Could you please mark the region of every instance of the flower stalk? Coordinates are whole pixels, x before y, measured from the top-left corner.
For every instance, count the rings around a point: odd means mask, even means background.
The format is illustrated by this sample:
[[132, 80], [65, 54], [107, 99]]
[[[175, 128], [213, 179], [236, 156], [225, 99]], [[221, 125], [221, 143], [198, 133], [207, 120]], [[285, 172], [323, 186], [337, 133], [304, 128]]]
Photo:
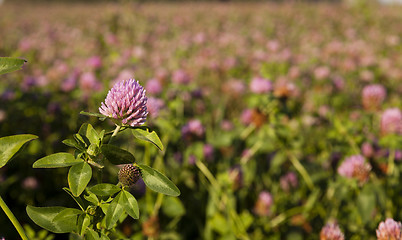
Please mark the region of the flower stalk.
[[0, 206], [12, 223], [23, 240], [29, 240], [29, 239], [25, 233], [25, 232], [21, 225], [14, 215], [8, 207], [0, 195]]

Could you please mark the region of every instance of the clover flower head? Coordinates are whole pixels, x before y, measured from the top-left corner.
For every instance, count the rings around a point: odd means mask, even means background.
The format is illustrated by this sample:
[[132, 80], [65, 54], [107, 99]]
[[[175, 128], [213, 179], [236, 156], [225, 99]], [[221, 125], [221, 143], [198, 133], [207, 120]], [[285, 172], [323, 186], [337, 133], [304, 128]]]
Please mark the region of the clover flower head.
[[205, 132], [205, 129], [200, 120], [196, 119], [191, 119], [187, 124], [183, 126], [181, 130], [182, 136], [183, 138], [188, 139], [192, 137], [200, 138], [204, 136]]
[[271, 194], [267, 191], [261, 191], [259, 195], [256, 203], [254, 209], [254, 211], [257, 215], [262, 216], [268, 216], [270, 212], [270, 209], [273, 203], [273, 198]]
[[355, 178], [359, 180], [362, 183], [366, 182], [368, 179], [371, 168], [371, 165], [365, 161], [365, 158], [361, 155], [354, 155], [345, 159], [343, 163], [339, 166], [338, 171], [338, 173], [342, 176], [349, 178]]
[[118, 123], [122, 123], [124, 125], [128, 125], [133, 127], [141, 125], [145, 123], [148, 112], [147, 109], [147, 98], [145, 95], [146, 90], [136, 81], [134, 79], [118, 81], [108, 93], [106, 98], [99, 109], [100, 113], [107, 117], [115, 119]]
[[372, 109], [378, 109], [384, 100], [386, 96], [386, 92], [385, 87], [379, 84], [372, 84], [364, 87], [362, 91], [362, 101], [364, 108], [369, 110]]
[[322, 229], [320, 233], [320, 240], [345, 240], [344, 235], [340, 229], [337, 223], [327, 223]]
[[298, 185], [298, 180], [297, 175], [293, 172], [288, 172], [288, 173], [281, 177], [280, 180], [280, 184], [281, 188], [285, 191], [289, 191], [292, 188], [296, 188]]
[[253, 93], [257, 93], [261, 94], [270, 92], [273, 88], [271, 81], [268, 81], [270, 80], [259, 77], [254, 77], [250, 83], [250, 89]]
[[382, 222], [380, 223], [377, 230], [376, 231], [377, 239], [380, 240], [398, 240], [402, 239], [402, 227], [401, 222], [397, 222], [394, 220], [390, 218], [389, 218]]
[[381, 116], [381, 121], [380, 125], [381, 129], [381, 133], [385, 135], [394, 133], [397, 134], [402, 134], [402, 112], [397, 108], [391, 108], [386, 110], [385, 110]]
[[181, 84], [185, 85], [191, 82], [192, 79], [191, 78], [189, 74], [185, 71], [181, 69], [180, 69], [173, 72], [172, 77], [172, 81], [177, 84]]

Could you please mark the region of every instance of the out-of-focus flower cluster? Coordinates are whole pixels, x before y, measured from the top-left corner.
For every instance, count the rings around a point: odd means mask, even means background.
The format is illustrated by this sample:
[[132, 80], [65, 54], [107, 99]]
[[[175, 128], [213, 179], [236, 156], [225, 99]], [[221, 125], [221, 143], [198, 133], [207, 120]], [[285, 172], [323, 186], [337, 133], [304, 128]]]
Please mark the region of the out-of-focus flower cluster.
[[[162, 168], [183, 193], [179, 199], [165, 198], [162, 204], [151, 193], [145, 192], [144, 183], [137, 174], [126, 176], [124, 167], [119, 180], [132, 188], [140, 206], [156, 206], [145, 211], [139, 222], [124, 222], [121, 230], [127, 237], [139, 232], [150, 237], [192, 239], [201, 236], [206, 239], [241, 239], [248, 235], [250, 239], [310, 239], [368, 239], [375, 237], [377, 222], [391, 215], [400, 218], [400, 191], [402, 118], [401, 107], [402, 51], [400, 7], [376, 7], [363, 5], [358, 9], [340, 4], [232, 4], [194, 3], [181, 6], [140, 3], [80, 5], [67, 9], [56, 4], [50, 10], [46, 7], [18, 6], [8, 2], [2, 8], [0, 55], [22, 57], [28, 60], [23, 70], [2, 76], [0, 84], [0, 131], [4, 136], [23, 132], [39, 135], [41, 140], [29, 146], [28, 151], [32, 156], [0, 170], [0, 181], [8, 200], [23, 210], [27, 202], [43, 205], [53, 201], [64, 201], [64, 196], [55, 192], [53, 198], [46, 199], [46, 193], [64, 184], [57, 172], [50, 176], [54, 181], [46, 181], [42, 172], [36, 176], [25, 162], [52, 152], [66, 151], [59, 140], [71, 137], [83, 121], [90, 121], [95, 128], [110, 128], [111, 121], [101, 121], [79, 115], [79, 111], [100, 112], [118, 124], [129, 126], [148, 125], [157, 132], [166, 148], [160, 152], [150, 150], [146, 144], [125, 145], [128, 151], [136, 152], [139, 162], [148, 157], [154, 165]], [[388, 219], [377, 227], [378, 239], [398, 238], [401, 223]], [[105, 175], [117, 175], [119, 170], [106, 168]], [[324, 224], [336, 215], [336, 223]], [[124, 144], [126, 135], [117, 140]]]

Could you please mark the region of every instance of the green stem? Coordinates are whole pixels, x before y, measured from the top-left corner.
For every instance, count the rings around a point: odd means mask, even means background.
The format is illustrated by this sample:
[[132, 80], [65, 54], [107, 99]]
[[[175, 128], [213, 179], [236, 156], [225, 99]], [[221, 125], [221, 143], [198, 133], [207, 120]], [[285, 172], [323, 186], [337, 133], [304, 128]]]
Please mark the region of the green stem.
[[237, 228], [241, 233], [242, 239], [248, 239], [246, 230], [243, 223], [237, 213], [230, 204], [227, 195], [221, 191], [221, 186], [213, 175], [205, 165], [204, 163], [198, 160], [196, 160], [195, 164], [200, 170], [203, 174], [208, 180], [211, 184], [211, 185], [218, 195], [222, 193], [222, 195], [221, 196], [221, 201], [223, 201], [226, 203], [223, 205], [228, 206], [226, 210], [233, 220]]
[[392, 175], [394, 171], [394, 167], [395, 165], [394, 161], [395, 155], [395, 149], [390, 149], [389, 155], [388, 158], [388, 164], [387, 173], [388, 175]]
[[294, 155], [289, 153], [289, 158], [291, 162], [298, 172], [299, 172], [306, 183], [309, 189], [312, 190], [314, 189], [314, 185], [308, 173], [301, 163], [300, 162]]
[[0, 206], [12, 223], [16, 229], [23, 240], [29, 240], [29, 239], [25, 233], [22, 227], [14, 215], [10, 210], [6, 204], [0, 196]]
[[213, 175], [205, 165], [205, 164], [198, 160], [196, 160], [195, 164], [209, 181], [214, 189], [219, 193], [220, 191], [220, 186], [218, 182]]
[[[103, 168], [98, 168], [97, 171], [97, 182], [98, 184], [102, 183], [103, 173]], [[109, 145], [112, 141], [113, 137], [117, 135], [120, 130], [121, 126], [117, 125], [116, 126], [116, 127], [108, 142]]]
[[159, 193], [155, 202], [154, 208], [153, 210], [153, 214], [151, 215], [157, 215], [158, 212], [161, 206], [163, 201], [164, 195]]
[[273, 228], [277, 226], [288, 218], [295, 215], [299, 214], [303, 212], [303, 207], [296, 207], [292, 208], [283, 213], [280, 214], [273, 219], [271, 221], [271, 227]]
[[117, 125], [116, 126], [115, 130], [114, 130], [112, 135], [109, 140], [108, 144], [110, 144], [114, 136], [116, 136], [119, 131], [121, 127], [122, 126]]

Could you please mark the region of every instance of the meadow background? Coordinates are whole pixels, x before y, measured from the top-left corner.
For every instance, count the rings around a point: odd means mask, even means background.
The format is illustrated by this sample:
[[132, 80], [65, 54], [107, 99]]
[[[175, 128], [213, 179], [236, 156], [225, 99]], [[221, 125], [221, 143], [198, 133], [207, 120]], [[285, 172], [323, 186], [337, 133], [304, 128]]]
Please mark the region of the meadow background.
[[[38, 135], [39, 139], [29, 144], [22, 153], [0, 171], [0, 193], [21, 222], [25, 224], [32, 239], [75, 239], [67, 235], [57, 235], [41, 230], [29, 219], [25, 211], [26, 205], [45, 206], [75, 206], [74, 202], [61, 188], [67, 186], [67, 169], [32, 169], [32, 163], [43, 156], [62, 151], [72, 151], [60, 141], [72, 136], [86, 120], [96, 128], [113, 129], [113, 123], [79, 115], [80, 111], [97, 112], [109, 89], [118, 80], [134, 78], [147, 90], [149, 114], [147, 124], [158, 132], [165, 147], [161, 153], [148, 144], [127, 142], [128, 136], [119, 137], [118, 142], [126, 149], [136, 154], [138, 162], [146, 162], [166, 173], [182, 192], [180, 198], [162, 197], [153, 192], [146, 191], [141, 180], [132, 190], [142, 210], [140, 220], [126, 219], [117, 231], [121, 238], [140, 239], [147, 237], [157, 239], [319, 239], [321, 229], [327, 222], [336, 222], [347, 239], [376, 239], [375, 231], [379, 223], [387, 218], [402, 220], [401, 172], [402, 168], [401, 114], [402, 100], [402, 6], [381, 5], [362, 1], [329, 3], [293, 2], [172, 2], [154, 3], [125, 1], [110, 3], [66, 3], [5, 1], [0, 7], [0, 56], [20, 57], [28, 61], [20, 71], [0, 76], [0, 137], [25, 133]], [[345, 159], [360, 154], [368, 167], [347, 166], [353, 172], [347, 176], [338, 170]], [[2, 211], [0, 217], [0, 235], [8, 239], [17, 239], [17, 234]], [[104, 176], [108, 181], [117, 183], [117, 168], [109, 167]], [[385, 91], [374, 90], [364, 97], [363, 88], [375, 84]], [[390, 109], [394, 112], [390, 120], [383, 116]]]

